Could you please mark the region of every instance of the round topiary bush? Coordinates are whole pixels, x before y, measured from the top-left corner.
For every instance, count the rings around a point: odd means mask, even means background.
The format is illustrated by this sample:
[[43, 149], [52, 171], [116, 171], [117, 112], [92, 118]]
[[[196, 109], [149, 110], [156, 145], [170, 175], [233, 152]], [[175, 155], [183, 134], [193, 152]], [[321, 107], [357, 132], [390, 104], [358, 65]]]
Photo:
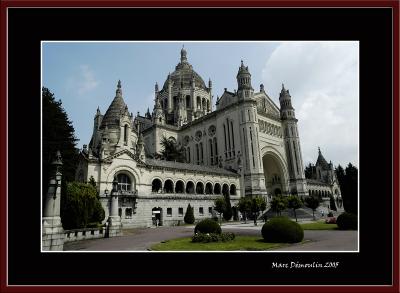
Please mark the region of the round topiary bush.
[[194, 233], [210, 233], [221, 234], [221, 228], [219, 224], [213, 220], [211, 219], [207, 219], [200, 221], [195, 227]]
[[338, 216], [336, 223], [338, 227], [338, 229], [343, 230], [357, 230], [357, 216], [353, 214], [346, 212], [345, 212]]
[[263, 225], [261, 232], [263, 237], [266, 242], [277, 243], [294, 243], [301, 242], [304, 237], [304, 233], [302, 227], [297, 223], [293, 221], [286, 217], [275, 217]]

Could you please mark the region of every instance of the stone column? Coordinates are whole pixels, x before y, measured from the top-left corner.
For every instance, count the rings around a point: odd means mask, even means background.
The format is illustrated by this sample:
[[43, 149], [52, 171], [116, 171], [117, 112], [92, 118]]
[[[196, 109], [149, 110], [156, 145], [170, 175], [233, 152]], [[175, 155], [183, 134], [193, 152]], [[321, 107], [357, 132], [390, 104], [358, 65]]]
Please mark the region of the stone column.
[[44, 201], [42, 223], [42, 249], [45, 251], [62, 251], [64, 242], [64, 229], [63, 231], [60, 215], [61, 182], [62, 175], [61, 170], [62, 162], [61, 155], [59, 151], [57, 151], [55, 160], [52, 163], [53, 173], [50, 178], [48, 191], [46, 197]]
[[121, 227], [121, 221], [120, 217], [118, 213], [118, 182], [115, 177], [113, 184], [113, 188], [111, 194], [111, 208], [110, 215], [108, 219], [108, 236], [110, 237], [119, 236], [122, 234]]

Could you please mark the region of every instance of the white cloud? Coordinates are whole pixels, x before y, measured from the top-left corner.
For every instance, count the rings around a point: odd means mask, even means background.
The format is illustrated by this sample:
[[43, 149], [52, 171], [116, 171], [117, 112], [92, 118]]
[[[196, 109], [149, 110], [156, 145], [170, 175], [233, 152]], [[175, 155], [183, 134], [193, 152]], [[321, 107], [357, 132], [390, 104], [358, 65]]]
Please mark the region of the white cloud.
[[94, 75], [94, 72], [90, 69], [88, 65], [81, 65], [79, 69], [80, 69], [79, 74], [79, 80], [74, 80], [77, 84], [77, 91], [79, 95], [82, 95], [93, 90], [99, 85], [99, 81], [97, 81]]
[[320, 146], [326, 160], [332, 160], [334, 164], [346, 164], [350, 161], [358, 165], [357, 151], [358, 141], [358, 106], [359, 93], [358, 84], [359, 80], [358, 63], [358, 42], [288, 42], [282, 44], [275, 49], [266, 63], [262, 73], [263, 79], [267, 91], [277, 102], [282, 83], [290, 90], [293, 105], [296, 110], [296, 116], [299, 120], [298, 124], [304, 163], [315, 162], [317, 155], [317, 147]]

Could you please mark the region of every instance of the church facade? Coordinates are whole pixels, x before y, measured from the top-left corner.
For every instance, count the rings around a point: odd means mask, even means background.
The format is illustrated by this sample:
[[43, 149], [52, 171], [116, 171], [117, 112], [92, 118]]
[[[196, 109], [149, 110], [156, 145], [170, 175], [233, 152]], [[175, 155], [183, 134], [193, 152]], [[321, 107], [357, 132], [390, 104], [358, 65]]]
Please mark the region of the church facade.
[[[123, 226], [146, 227], [156, 224], [165, 225], [176, 225], [182, 223], [188, 204], [192, 205], [196, 220], [213, 216], [213, 201], [222, 195], [229, 198], [233, 208], [241, 197], [259, 195], [271, 200], [273, 196], [293, 194], [303, 197], [310, 195], [318, 196], [327, 203], [332, 195], [335, 200], [341, 197], [339, 187], [332, 163], [328, 164], [320, 152], [314, 170], [313, 179], [305, 179], [300, 140], [295, 110], [292, 106], [290, 93], [283, 85], [279, 98], [279, 107], [272, 101], [261, 84], [258, 92], [254, 91], [249, 70], [242, 61], [237, 73], [237, 89], [231, 92], [226, 89], [222, 95], [215, 100], [215, 110], [211, 80], [206, 84], [188, 61], [186, 49], [182, 49], [180, 59], [173, 73], [169, 74], [162, 87], [155, 85], [153, 113], [147, 112], [144, 116], [132, 114], [124, 102], [121, 81], [117, 84], [116, 94], [104, 116], [98, 108], [94, 118], [93, 133], [89, 145], [84, 145], [80, 155], [76, 176], [78, 181], [87, 182], [91, 177], [95, 179], [100, 197], [107, 216], [111, 213], [112, 197], [117, 198], [118, 215]], [[164, 137], [183, 149], [184, 162], [168, 161], [159, 156], [164, 147], [161, 142]]]

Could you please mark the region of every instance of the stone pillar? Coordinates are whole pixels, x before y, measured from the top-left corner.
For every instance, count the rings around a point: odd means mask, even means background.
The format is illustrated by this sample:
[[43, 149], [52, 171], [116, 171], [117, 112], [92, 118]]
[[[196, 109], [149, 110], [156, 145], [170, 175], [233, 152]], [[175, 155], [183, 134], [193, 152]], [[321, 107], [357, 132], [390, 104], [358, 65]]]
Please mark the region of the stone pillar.
[[63, 231], [60, 215], [61, 182], [62, 175], [61, 171], [62, 161], [61, 156], [59, 151], [57, 151], [56, 157], [52, 164], [54, 172], [50, 178], [48, 191], [46, 197], [44, 201], [42, 223], [42, 250], [47, 251], [62, 251], [64, 242], [64, 229]]
[[118, 236], [122, 235], [121, 226], [121, 221], [120, 217], [118, 213], [118, 182], [115, 177], [113, 184], [113, 188], [111, 194], [111, 208], [110, 215], [108, 219], [108, 237], [111, 237]]

